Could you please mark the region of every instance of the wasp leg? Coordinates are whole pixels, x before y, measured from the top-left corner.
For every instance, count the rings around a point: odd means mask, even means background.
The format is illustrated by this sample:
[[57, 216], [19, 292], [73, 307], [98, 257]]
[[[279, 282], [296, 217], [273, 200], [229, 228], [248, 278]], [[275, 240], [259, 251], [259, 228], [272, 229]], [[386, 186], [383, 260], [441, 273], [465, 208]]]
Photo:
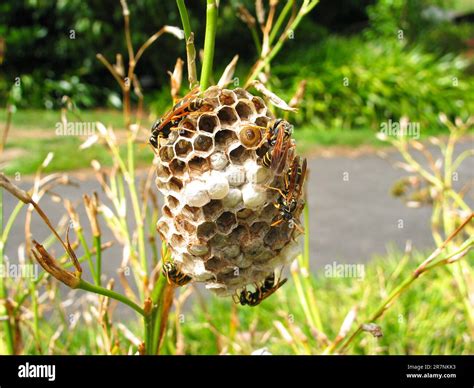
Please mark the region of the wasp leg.
[[281, 189], [277, 188], [267, 185], [263, 186], [265, 187], [276, 191], [284, 198], [286, 198], [286, 196]]
[[239, 304], [240, 302], [239, 296], [236, 290], [235, 292], [232, 296], [232, 301], [233, 299], [234, 304]]
[[283, 218], [281, 218], [270, 225], [273, 227], [273, 226], [277, 226], [279, 225], [284, 221]]
[[297, 230], [303, 234], [305, 233], [304, 229], [297, 223], [295, 221], [293, 224]]

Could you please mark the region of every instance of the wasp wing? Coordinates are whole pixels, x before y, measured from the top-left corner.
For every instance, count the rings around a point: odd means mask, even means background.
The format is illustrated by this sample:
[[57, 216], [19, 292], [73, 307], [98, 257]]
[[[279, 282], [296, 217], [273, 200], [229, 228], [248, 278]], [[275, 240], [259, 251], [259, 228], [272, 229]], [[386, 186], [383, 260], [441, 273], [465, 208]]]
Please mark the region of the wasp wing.
[[285, 137], [284, 131], [280, 130], [278, 133], [277, 139], [271, 154], [272, 159], [270, 168], [278, 175], [281, 174], [286, 164], [286, 159], [287, 161], [288, 154], [290, 147], [290, 139]]

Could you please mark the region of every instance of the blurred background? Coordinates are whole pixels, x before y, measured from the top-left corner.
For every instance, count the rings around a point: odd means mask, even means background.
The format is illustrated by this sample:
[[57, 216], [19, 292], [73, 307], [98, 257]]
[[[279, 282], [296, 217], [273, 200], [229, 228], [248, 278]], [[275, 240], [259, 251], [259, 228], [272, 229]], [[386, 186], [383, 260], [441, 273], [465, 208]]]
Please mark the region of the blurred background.
[[[322, 144], [342, 143], [355, 145], [374, 141], [367, 133], [378, 129], [381, 121], [391, 118], [397, 122], [403, 114], [415, 119], [428, 131], [437, 132], [441, 127], [436, 116], [442, 111], [449, 115], [465, 116], [473, 110], [474, 98], [472, 58], [474, 54], [474, 3], [468, 0], [322, 0], [300, 26], [274, 61], [270, 84], [283, 98], [290, 99], [302, 78], [307, 80], [306, 96], [298, 114], [291, 118], [308, 140]], [[100, 114], [113, 116], [120, 110], [121, 98], [115, 82], [95, 56], [99, 51], [112, 62], [118, 52], [125, 54], [121, 8], [114, 2], [70, 0], [19, 0], [0, 3], [0, 105], [12, 103], [23, 112], [14, 118], [13, 127], [28, 128], [33, 121], [37, 129], [48, 128], [58, 119], [51, 112], [60, 108], [63, 95], [68, 95], [80, 110], [100, 110]], [[239, 6], [244, 5], [254, 14], [255, 3], [251, 0], [221, 1], [214, 74], [220, 74], [236, 53], [241, 57], [235, 74], [243, 80], [257, 56], [249, 29], [237, 15]], [[136, 72], [143, 86], [147, 110], [159, 114], [170, 104], [168, 71], [172, 71], [177, 57], [185, 58], [184, 46], [171, 36], [163, 36], [142, 59]], [[164, 25], [181, 26], [175, 1], [138, 0], [129, 3], [132, 19], [132, 40], [136, 47]], [[203, 47], [205, 1], [192, 1], [188, 6], [198, 49]]]
[[[273, 61], [268, 86], [288, 102], [293, 97], [304, 79], [306, 88], [297, 113], [284, 113], [295, 126], [299, 150], [317, 158], [311, 161], [312, 181], [310, 205], [316, 213], [312, 230], [318, 230], [312, 241], [321, 263], [337, 258], [346, 261], [366, 259], [376, 253], [384, 253], [387, 242], [396, 242], [400, 248], [409, 237], [422, 246], [431, 247], [433, 242], [428, 229], [430, 212], [426, 208], [414, 213], [388, 196], [391, 186], [404, 173], [392, 169], [375, 154], [384, 145], [374, 136], [384, 122], [399, 122], [404, 116], [419, 126], [421, 140], [433, 135], [446, 135], [449, 131], [438, 119], [442, 111], [451, 119], [459, 117], [465, 121], [474, 108], [474, 3], [467, 0], [372, 0], [322, 0], [304, 20]], [[0, 161], [6, 174], [32, 175], [50, 151], [56, 154], [44, 172], [88, 169], [93, 158], [106, 166], [112, 165], [112, 158], [99, 144], [77, 151], [85, 136], [56, 136], [55, 130], [60, 120], [60, 109], [66, 106], [63, 96], [68, 96], [74, 107], [69, 120], [84, 122], [100, 121], [113, 127], [119, 134], [124, 131], [121, 93], [114, 79], [95, 56], [100, 52], [113, 64], [118, 52], [127, 60], [124, 40], [122, 10], [118, 2], [70, 0], [3, 1], [0, 7], [0, 105], [0, 122], [5, 123], [8, 109], [13, 112], [6, 147]], [[177, 57], [185, 58], [184, 42], [165, 34], [143, 55], [136, 72], [143, 88], [146, 129], [171, 106], [169, 71], [173, 71]], [[243, 83], [258, 55], [250, 32], [242, 16], [242, 6], [255, 16], [255, 1], [221, 1], [215, 56], [215, 78], [219, 76], [235, 54], [240, 54], [233, 86]], [[132, 42], [136, 48], [164, 25], [182, 26], [175, 1], [140, 0], [130, 2]], [[188, 6], [197, 49], [202, 49], [205, 23], [205, 1], [192, 1]], [[139, 166], [150, 166], [152, 155], [144, 145], [137, 150]], [[353, 244], [338, 245], [334, 238], [340, 233], [354, 237]], [[349, 186], [341, 177], [354, 170], [355, 174]], [[86, 188], [94, 189], [90, 173], [85, 173]], [[472, 179], [468, 166], [459, 185]], [[367, 154], [367, 146], [371, 151], [355, 164], [351, 160], [354, 155]], [[398, 219], [410, 220], [403, 229], [396, 226]], [[460, 150], [473, 147], [468, 141]], [[334, 219], [345, 219], [344, 223], [334, 223]]]
[[[307, 15], [272, 62], [267, 87], [288, 102], [305, 87], [296, 112], [276, 112], [294, 124], [298, 150], [308, 156], [310, 172], [308, 187], [309, 231], [304, 251], [315, 277], [313, 286], [302, 284], [310, 302], [317, 289], [327, 336], [336, 338], [348, 311], [359, 308], [365, 316], [426, 258], [426, 253], [436, 247], [439, 209], [445, 214], [443, 236], [447, 236], [467, 210], [458, 209], [412, 171], [418, 160], [422, 168], [431, 168], [441, 177], [455, 158], [456, 176], [446, 175], [445, 190], [457, 191], [470, 207], [474, 199], [468, 188], [474, 186], [473, 134], [466, 122], [474, 109], [474, 2], [469, 0], [323, 0]], [[123, 157], [127, 151], [121, 91], [113, 78], [96, 57], [99, 52], [113, 64], [119, 52], [127, 62], [122, 11], [119, 1], [81, 0], [5, 0], [0, 3], [0, 127], [2, 135], [0, 169], [24, 189], [30, 189], [44, 174], [67, 171], [78, 185], [56, 185], [40, 203], [54, 224], [66, 225], [69, 217], [61, 203], [64, 198], [73, 202], [82, 221], [86, 218], [81, 195], [98, 191], [105, 204], [109, 204], [90, 166], [95, 159], [105, 168], [114, 165], [114, 157], [100, 141], [80, 150], [91, 134], [57, 133], [62, 111], [67, 110], [69, 122], [94, 124], [97, 120], [114, 129]], [[238, 311], [242, 332], [235, 334], [236, 311], [231, 301], [205, 295], [212, 301], [184, 323], [176, 321], [176, 338], [184, 334], [186, 344], [165, 343], [166, 353], [248, 353], [269, 343], [270, 334], [280, 333], [283, 339], [275, 340], [274, 352], [306, 354], [329, 346], [320, 325], [303, 326], [303, 337], [285, 316], [295, 314], [297, 325], [306, 322], [308, 311], [300, 289], [288, 286], [273, 303], [258, 311]], [[363, 338], [354, 350], [355, 354], [473, 353], [473, 342], [467, 330], [474, 328], [474, 309], [460, 272], [444, 270], [429, 280], [429, 285], [412, 289], [389, 314], [381, 341]], [[136, 70], [144, 95], [144, 116], [136, 150], [137, 182], [145, 176], [154, 156], [145, 143], [152, 123], [172, 106], [169, 75], [179, 57], [186, 59], [184, 42], [169, 34], [161, 36], [144, 54]], [[239, 55], [233, 87], [242, 86], [259, 54], [242, 12], [243, 7], [255, 16], [255, 0], [231, 0], [220, 2], [214, 69], [215, 82], [235, 55]], [[84, 318], [86, 326], [95, 324], [87, 315], [72, 319], [82, 307], [89, 312], [90, 299], [82, 299], [80, 308], [72, 297], [58, 307], [65, 334], [37, 325], [36, 345], [27, 345], [25, 352], [45, 352], [43, 336], [53, 335], [48, 353], [102, 353], [112, 351], [85, 333], [69, 330]], [[136, 49], [164, 25], [182, 26], [175, 1], [140, 0], [130, 1], [132, 44]], [[2, 239], [8, 240], [3, 253], [13, 261], [25, 255], [25, 242], [31, 229], [38, 241], [48, 240], [48, 231], [39, 217], [28, 218], [29, 229], [25, 227], [26, 206], [20, 211], [14, 196], [3, 195], [4, 220], [13, 219]], [[408, 162], [395, 151], [405, 151], [407, 145], [393, 137], [386, 143], [375, 136], [386, 124], [408, 121], [420, 129], [413, 148], [421, 152]], [[203, 48], [206, 1], [187, 1], [197, 49]], [[365, 282], [345, 276], [336, 279], [323, 272], [331, 263], [352, 263], [366, 265]], [[103, 266], [105, 276], [117, 279], [118, 261], [125, 252], [119, 243], [108, 249]], [[31, 296], [17, 297], [27, 288], [9, 278], [11, 291], [20, 307]], [[127, 193], [124, 220], [133, 236], [136, 230]], [[154, 214], [146, 233], [151, 246], [157, 245]], [[55, 306], [48, 301], [35, 313], [37, 317]], [[103, 241], [114, 241], [114, 234], [104, 226]], [[458, 300], [451, 280], [455, 278], [460, 290]], [[92, 236], [88, 226], [83, 232], [88, 241]], [[185, 296], [177, 305], [183, 305], [190, 292], [184, 291]], [[417, 251], [412, 256], [410, 240]], [[292, 273], [296, 285], [300, 275]], [[445, 142], [453, 145], [448, 153]], [[434, 320], [439, 327], [432, 333]], [[218, 317], [212, 325], [209, 316]], [[182, 96], [187, 83], [184, 76]], [[286, 2], [279, 2], [279, 12]], [[302, 312], [296, 307], [301, 300]]]

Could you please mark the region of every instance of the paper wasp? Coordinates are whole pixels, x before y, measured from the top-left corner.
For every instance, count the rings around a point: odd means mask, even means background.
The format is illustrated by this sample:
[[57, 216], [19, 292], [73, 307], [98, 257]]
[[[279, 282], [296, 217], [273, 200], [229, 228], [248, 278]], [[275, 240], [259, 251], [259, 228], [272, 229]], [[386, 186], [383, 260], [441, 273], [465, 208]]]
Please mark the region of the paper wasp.
[[204, 99], [198, 97], [199, 91], [199, 87], [196, 87], [181, 99], [176, 102], [172, 109], [154, 123], [151, 130], [151, 135], [149, 139], [150, 144], [155, 148], [159, 148], [159, 138], [168, 138], [172, 129], [178, 125], [182, 118], [188, 115], [192, 112], [199, 110], [205, 103]]
[[292, 127], [288, 122], [282, 119], [271, 120], [267, 125], [265, 137], [269, 148], [262, 158], [262, 164], [266, 167], [271, 169], [277, 173], [275, 174], [281, 174], [285, 166], [289, 151], [292, 145], [291, 141]]
[[300, 232], [304, 233], [304, 232], [295, 216], [299, 206], [299, 201], [301, 196], [302, 190], [306, 176], [307, 168], [307, 161], [305, 157], [301, 164], [299, 156], [295, 156], [292, 161], [291, 165], [285, 177], [283, 190], [278, 188], [268, 187], [278, 191], [280, 195], [274, 205], [279, 211], [279, 218], [270, 225], [272, 226], [276, 226], [286, 221], [292, 226], [296, 227]]
[[261, 302], [270, 296], [286, 283], [287, 279], [286, 278], [282, 280], [275, 281], [275, 274], [273, 273], [266, 277], [262, 285], [256, 285], [256, 290], [253, 292], [247, 290], [246, 288], [240, 292], [240, 294], [237, 299], [237, 301], [234, 297], [234, 302], [242, 305], [255, 306], [259, 305]]
[[276, 143], [279, 136], [280, 132], [283, 132], [283, 136], [284, 140], [288, 139], [291, 137], [293, 130], [292, 125], [285, 120], [281, 119], [275, 119], [270, 121], [267, 125], [266, 130], [266, 137], [268, 142], [270, 146], [275, 146]]
[[274, 145], [270, 147], [268, 151], [263, 155], [262, 160], [262, 165], [273, 170], [277, 175], [281, 174], [286, 164], [287, 159], [291, 144], [290, 138], [286, 136], [284, 131], [279, 131], [276, 139]]
[[185, 274], [180, 271], [175, 263], [171, 261], [168, 261], [163, 264], [162, 271], [164, 275], [167, 279], [169, 284], [173, 284], [177, 286], [183, 286], [190, 282], [192, 279], [191, 277]]
[[[275, 119], [269, 121], [265, 127], [256, 125], [245, 125], [240, 132], [241, 143], [248, 148], [251, 148], [266, 140], [269, 146], [274, 147], [277, 143], [280, 132], [283, 132], [283, 140], [290, 139], [292, 132], [292, 126], [286, 121], [282, 119]], [[262, 135], [261, 130], [265, 130], [265, 135], [262, 140]]]
[[171, 259], [171, 253], [167, 244], [163, 241], [161, 249], [162, 271], [163, 275], [167, 278], [168, 283], [177, 286], [182, 286], [190, 282], [192, 278], [181, 271], [176, 263]]

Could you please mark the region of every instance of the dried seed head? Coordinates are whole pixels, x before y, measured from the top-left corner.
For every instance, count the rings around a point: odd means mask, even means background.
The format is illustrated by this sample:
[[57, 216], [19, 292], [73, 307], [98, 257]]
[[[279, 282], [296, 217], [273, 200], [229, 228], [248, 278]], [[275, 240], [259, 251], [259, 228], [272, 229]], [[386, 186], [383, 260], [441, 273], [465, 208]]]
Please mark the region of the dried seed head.
[[93, 236], [100, 236], [101, 234], [100, 228], [97, 216], [98, 212], [98, 198], [97, 193], [94, 192], [93, 196], [89, 197], [88, 195], [84, 195], [83, 198], [86, 210], [86, 213], [90, 222]]
[[64, 270], [59, 264], [46, 250], [42, 245], [37, 242], [38, 241], [32, 240], [35, 248], [32, 252], [39, 264], [49, 273], [54, 277], [71, 288], [75, 289], [79, 286], [80, 282], [80, 272], [78, 271], [74, 273]]

